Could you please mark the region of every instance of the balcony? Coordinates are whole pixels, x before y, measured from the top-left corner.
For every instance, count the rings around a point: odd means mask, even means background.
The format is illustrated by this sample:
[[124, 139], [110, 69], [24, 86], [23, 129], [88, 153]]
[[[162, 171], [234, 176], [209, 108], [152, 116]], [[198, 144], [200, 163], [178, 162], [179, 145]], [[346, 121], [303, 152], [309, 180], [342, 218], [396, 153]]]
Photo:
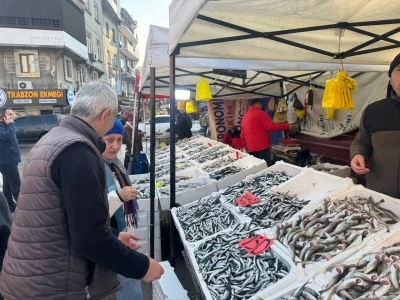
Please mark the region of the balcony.
[[138, 42], [135, 32], [136, 28], [136, 26], [130, 25], [125, 21], [123, 19], [120, 29], [121, 34], [125, 36], [132, 44], [136, 46]]
[[126, 78], [135, 78], [135, 74], [134, 69], [128, 66], [125, 67], [121, 69], [121, 74]]
[[138, 57], [135, 56], [135, 51], [133, 47], [133, 46], [128, 43], [125, 43], [125, 44], [121, 46], [121, 53], [131, 60], [134, 60], [132, 61], [136, 62], [138, 61]]
[[113, 1], [115, 0], [102, 0], [102, 6], [104, 11], [109, 15], [110, 15], [115, 22], [121, 22], [120, 12], [119, 9], [118, 5]]

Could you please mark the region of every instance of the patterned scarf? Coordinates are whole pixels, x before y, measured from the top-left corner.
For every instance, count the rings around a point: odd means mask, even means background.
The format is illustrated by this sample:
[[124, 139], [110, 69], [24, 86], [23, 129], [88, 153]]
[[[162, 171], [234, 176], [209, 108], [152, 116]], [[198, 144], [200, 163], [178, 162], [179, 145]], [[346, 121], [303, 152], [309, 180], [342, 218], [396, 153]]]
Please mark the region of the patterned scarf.
[[[132, 227], [137, 228], [138, 226], [138, 216], [137, 212], [139, 208], [138, 203], [136, 199], [132, 199], [134, 200], [128, 201], [123, 203], [124, 207], [125, 218], [126, 224], [128, 227]], [[126, 181], [122, 172], [118, 167], [113, 164], [112, 163], [111, 168], [114, 172], [117, 179], [120, 185], [121, 189], [128, 185], [127, 184]]]

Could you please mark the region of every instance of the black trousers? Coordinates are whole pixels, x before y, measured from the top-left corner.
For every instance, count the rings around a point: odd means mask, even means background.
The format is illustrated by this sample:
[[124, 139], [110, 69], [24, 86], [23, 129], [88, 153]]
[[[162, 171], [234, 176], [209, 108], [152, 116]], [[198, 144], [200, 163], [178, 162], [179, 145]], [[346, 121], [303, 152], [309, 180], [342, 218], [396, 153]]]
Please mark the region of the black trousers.
[[19, 173], [18, 168], [18, 164], [13, 164], [9, 165], [0, 165], [0, 172], [3, 178], [3, 193], [8, 203], [11, 212], [13, 212], [15, 209], [16, 204], [15, 204], [14, 200], [17, 201], [20, 192], [20, 188], [21, 182]]
[[260, 151], [248, 153], [251, 155], [255, 157], [266, 161], [268, 166], [271, 166], [271, 160], [270, 149], [265, 149]]

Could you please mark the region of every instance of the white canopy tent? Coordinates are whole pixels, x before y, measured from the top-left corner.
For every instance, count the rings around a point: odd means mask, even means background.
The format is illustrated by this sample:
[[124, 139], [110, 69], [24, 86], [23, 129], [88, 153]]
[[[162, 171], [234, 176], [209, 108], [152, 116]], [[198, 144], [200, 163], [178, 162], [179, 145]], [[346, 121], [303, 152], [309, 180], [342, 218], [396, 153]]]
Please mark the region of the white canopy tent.
[[[176, 57], [176, 88], [189, 90], [194, 92], [201, 76], [206, 78], [209, 83], [214, 98], [234, 99], [239, 98], [252, 98], [282, 95], [281, 86], [282, 79], [293, 84], [307, 85], [310, 78], [314, 80], [327, 71], [341, 69], [340, 63], [302, 63], [296, 62], [247, 60], [227, 59], [191, 58]], [[170, 72], [168, 48], [169, 34], [168, 28], [151, 25], [149, 33], [144, 62], [141, 71], [141, 77], [139, 90], [146, 94], [150, 94], [150, 68], [154, 67], [156, 71], [156, 94], [169, 96], [170, 92]], [[213, 69], [234, 69], [249, 70], [245, 79], [213, 74]], [[385, 71], [389, 68], [385, 66], [344, 65], [347, 71], [361, 72], [374, 70], [379, 71]]]
[[[306, 63], [338, 64], [341, 57], [345, 63], [369, 66], [369, 71], [382, 71], [382, 66], [388, 65], [399, 51], [400, 41], [400, 1], [364, 0], [221, 0], [216, 1], [208, 0], [173, 0], [170, 6], [170, 53], [175, 53], [177, 57], [218, 58], [245, 60], [264, 60], [275, 63], [278, 61], [293, 62], [292, 66], [302, 66]], [[244, 69], [238, 65], [235, 69]], [[344, 69], [351, 70], [346, 65]]]

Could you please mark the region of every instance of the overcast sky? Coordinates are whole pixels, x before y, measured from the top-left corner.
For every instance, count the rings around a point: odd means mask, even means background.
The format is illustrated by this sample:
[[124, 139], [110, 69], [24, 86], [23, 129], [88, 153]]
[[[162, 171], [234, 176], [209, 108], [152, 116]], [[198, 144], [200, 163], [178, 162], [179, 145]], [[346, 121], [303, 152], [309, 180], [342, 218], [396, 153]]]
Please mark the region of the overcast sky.
[[141, 66], [143, 62], [149, 28], [150, 25], [157, 25], [165, 27], [169, 27], [169, 22], [168, 18], [169, 14], [169, 5], [172, 0], [121, 0], [121, 6], [128, 10], [134, 19], [138, 21], [138, 36], [139, 42], [138, 46], [140, 58], [138, 66]]

